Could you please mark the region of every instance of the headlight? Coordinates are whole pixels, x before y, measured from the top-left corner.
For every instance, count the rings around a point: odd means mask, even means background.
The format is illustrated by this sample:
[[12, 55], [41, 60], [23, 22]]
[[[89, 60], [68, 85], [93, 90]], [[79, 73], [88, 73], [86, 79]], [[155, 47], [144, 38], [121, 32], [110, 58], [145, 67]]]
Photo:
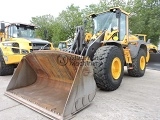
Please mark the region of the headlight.
[[16, 43], [2, 43], [4, 47], [5, 46], [16, 47], [19, 47], [19, 44], [15, 42]]
[[5, 46], [12, 46], [12, 43], [1, 43]]

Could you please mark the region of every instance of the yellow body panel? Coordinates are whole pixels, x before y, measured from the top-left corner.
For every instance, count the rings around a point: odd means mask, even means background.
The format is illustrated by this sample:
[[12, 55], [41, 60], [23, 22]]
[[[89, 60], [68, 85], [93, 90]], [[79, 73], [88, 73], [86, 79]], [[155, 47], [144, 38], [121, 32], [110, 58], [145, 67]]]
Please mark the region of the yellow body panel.
[[88, 43], [92, 37], [92, 34], [90, 33], [85, 33], [85, 39]]
[[[5, 64], [18, 64], [24, 56], [31, 52], [35, 50], [41, 50], [45, 49], [48, 50], [52, 50], [54, 49], [52, 44], [49, 42], [48, 41], [37, 38], [35, 38], [35, 31], [36, 27], [33, 25], [18, 23], [10, 23], [6, 27], [4, 23], [1, 23], [0, 31], [0, 54], [3, 56]], [[3, 59], [2, 60], [3, 62]]]
[[30, 44], [31, 42], [25, 39], [21, 38], [13, 38], [9, 40], [12, 40], [10, 41], [5, 41], [6, 44], [7, 43], [11, 43], [11, 41], [18, 43], [19, 43], [20, 46], [18, 47], [4, 46], [3, 44], [4, 42], [1, 42], [0, 44], [1, 52], [2, 50], [4, 60], [6, 64], [18, 64], [21, 60], [26, 54], [18, 54], [17, 52], [17, 54], [12, 51], [12, 48], [20, 49], [18, 50], [21, 51], [21, 49], [24, 49], [29, 51], [30, 53], [30, 49], [33, 47], [29, 46], [29, 42]]
[[[2, 52], [5, 63], [6, 64], [18, 64], [21, 60], [27, 53], [26, 54], [22, 53], [22, 49], [25, 50], [27, 50], [29, 54], [31, 52], [32, 48], [33, 47], [28, 44], [31, 44], [31, 41], [28, 40], [23, 38], [12, 38], [8, 41], [2, 42], [0, 44], [1, 52]], [[19, 45], [19, 47], [16, 47], [4, 45], [4, 44], [8, 44], [13, 42], [16, 43], [20, 44]], [[20, 50], [19, 51], [19, 53], [14, 53], [12, 49]], [[50, 49], [52, 50], [54, 49], [52, 45], [52, 43]]]
[[147, 47], [150, 51], [151, 52], [157, 52], [158, 51], [158, 47], [151, 43], [146, 45], [148, 46]]
[[126, 49], [123, 49], [125, 59], [126, 63], [132, 63], [132, 59], [131, 56], [130, 51], [127, 47]]
[[150, 54], [148, 50], [147, 52], [146, 61], [148, 63], [150, 58]]
[[111, 32], [107, 31], [105, 32], [104, 41], [113, 40], [112, 36], [113, 38], [114, 36], [113, 35], [119, 32], [117, 31], [119, 30], [115, 30]]
[[18, 64], [21, 60], [23, 57], [24, 56], [26, 55], [22, 55], [18, 54], [17, 55], [13, 54], [13, 55], [4, 56], [3, 55], [4, 59], [8, 59], [4, 62], [7, 64]]

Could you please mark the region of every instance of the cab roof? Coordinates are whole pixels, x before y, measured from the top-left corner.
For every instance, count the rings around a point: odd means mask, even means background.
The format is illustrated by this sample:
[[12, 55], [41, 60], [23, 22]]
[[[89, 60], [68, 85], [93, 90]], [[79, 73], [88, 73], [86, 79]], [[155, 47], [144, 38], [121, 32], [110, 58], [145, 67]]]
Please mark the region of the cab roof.
[[100, 14], [105, 13], [111, 11], [115, 10], [113, 9], [118, 9], [123, 13], [127, 15], [131, 14], [123, 10], [119, 7], [113, 7], [115, 8], [111, 8], [108, 10], [103, 12], [97, 13], [93, 13], [89, 15], [89, 17], [92, 16], [90, 17], [96, 16]]
[[37, 27], [35, 25], [31, 24], [19, 23], [11, 23], [6, 26], [7, 27], [13, 25], [20, 26], [24, 26], [33, 27]]

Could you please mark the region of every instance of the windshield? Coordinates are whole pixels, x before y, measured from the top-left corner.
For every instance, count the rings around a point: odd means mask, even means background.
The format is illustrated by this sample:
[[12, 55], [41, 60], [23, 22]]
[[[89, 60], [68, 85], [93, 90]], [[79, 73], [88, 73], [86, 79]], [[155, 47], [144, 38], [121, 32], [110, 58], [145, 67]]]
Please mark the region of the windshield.
[[106, 30], [111, 31], [111, 28], [116, 27], [118, 28], [118, 19], [116, 17], [116, 13], [112, 12], [106, 12], [108, 13], [104, 13], [100, 14], [93, 18], [94, 24], [94, 34], [98, 32]]
[[35, 30], [33, 28], [20, 26], [18, 30], [17, 28], [17, 33], [18, 37], [24, 37], [31, 38], [35, 38]]

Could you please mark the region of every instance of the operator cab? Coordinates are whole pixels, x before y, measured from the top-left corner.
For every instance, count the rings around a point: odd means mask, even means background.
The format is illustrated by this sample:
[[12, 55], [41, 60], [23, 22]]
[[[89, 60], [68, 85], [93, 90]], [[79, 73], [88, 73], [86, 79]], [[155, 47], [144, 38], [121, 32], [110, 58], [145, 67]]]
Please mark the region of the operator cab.
[[7, 34], [6, 37], [7, 38], [35, 38], [35, 31], [36, 27], [34, 25], [30, 25], [18, 23], [13, 23], [11, 24], [5, 27], [7, 28], [5, 29]]
[[[129, 13], [127, 13], [119, 8], [115, 8], [113, 9], [109, 9], [111, 10], [102, 13], [94, 14], [90, 15], [91, 19], [92, 17], [93, 23], [93, 33], [96, 34], [100, 33], [105, 32], [105, 35], [104, 40], [106, 41], [110, 41], [114, 40], [118, 41], [122, 41], [124, 40], [126, 35], [128, 35], [128, 17]], [[115, 35], [117, 39], [114, 39]]]

